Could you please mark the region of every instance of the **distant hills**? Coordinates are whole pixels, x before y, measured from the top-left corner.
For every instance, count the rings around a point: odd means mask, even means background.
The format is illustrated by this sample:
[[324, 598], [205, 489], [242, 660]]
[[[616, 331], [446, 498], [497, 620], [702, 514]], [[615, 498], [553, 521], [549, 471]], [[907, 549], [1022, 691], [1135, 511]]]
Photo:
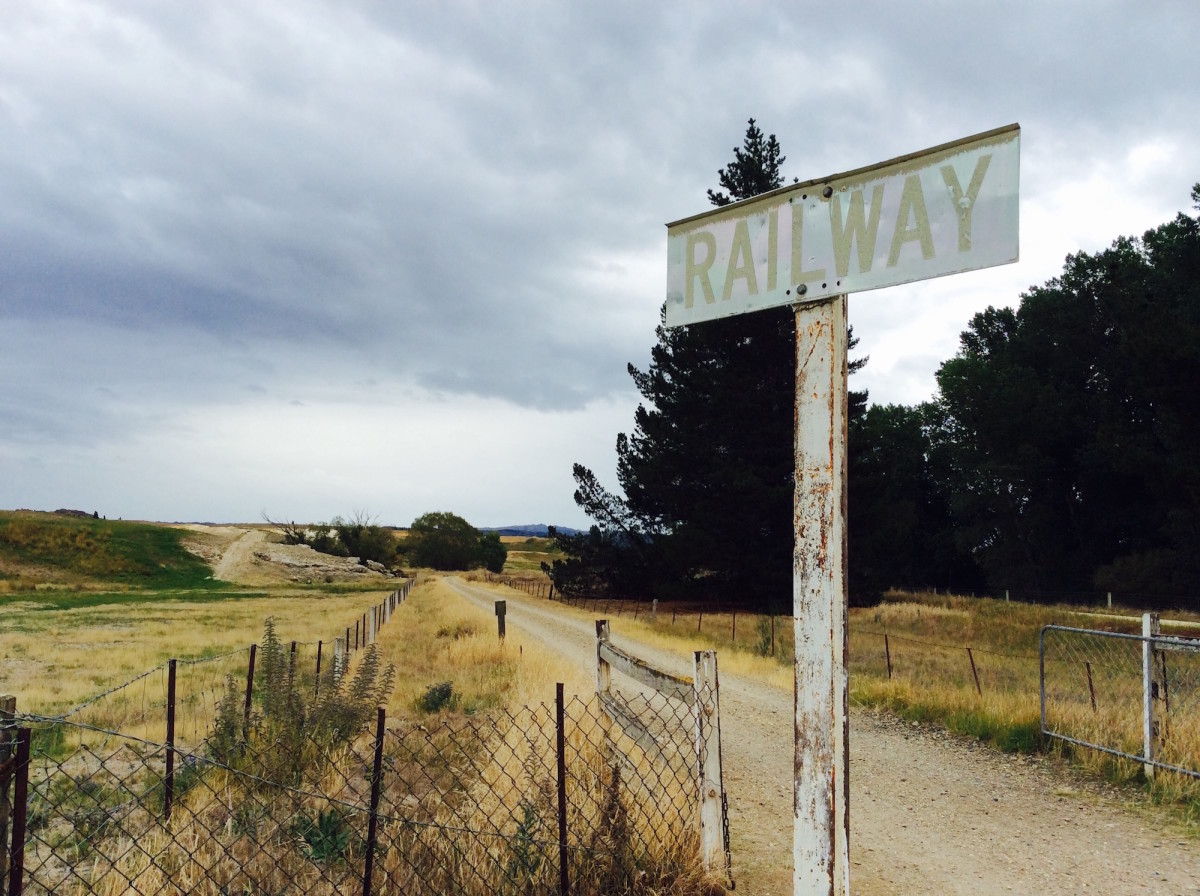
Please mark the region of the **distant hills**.
[[[549, 533], [549, 526], [545, 524], [532, 524], [502, 527], [481, 527], [480, 532], [495, 532], [503, 536], [530, 537], [547, 537]], [[578, 534], [580, 530], [563, 526], [554, 526], [557, 532], [570, 535]]]

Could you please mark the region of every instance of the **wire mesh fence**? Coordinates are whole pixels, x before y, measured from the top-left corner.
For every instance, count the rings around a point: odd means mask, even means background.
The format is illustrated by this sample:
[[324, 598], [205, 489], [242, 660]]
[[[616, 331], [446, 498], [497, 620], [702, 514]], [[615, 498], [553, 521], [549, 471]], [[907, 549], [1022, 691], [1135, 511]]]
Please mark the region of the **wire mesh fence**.
[[715, 887], [700, 870], [695, 819], [694, 748], [686, 718], [634, 698], [625, 711], [655, 734], [647, 740], [623, 735], [597, 700], [557, 699], [554, 704], [474, 715], [443, 711], [387, 725], [380, 703], [390, 688], [392, 670], [381, 668], [373, 636], [408, 591], [406, 586], [333, 641], [312, 644], [279, 641], [270, 619], [262, 644], [214, 657], [169, 661], [55, 716], [16, 712], [9, 697], [0, 709], [0, 894], [313, 893], [711, 893]]
[[[708, 886], [697, 872], [697, 843], [687, 798], [674, 792], [682, 780], [660, 770], [675, 766], [673, 740], [652, 747], [613, 740], [598, 701], [577, 699], [475, 716], [443, 714], [386, 726], [382, 709], [371, 719], [346, 686], [321, 717], [315, 708], [298, 725], [288, 713], [256, 715], [244, 730], [236, 715], [194, 751], [68, 720], [18, 715], [17, 750], [5, 772], [4, 792], [12, 807], [12, 842], [4, 845], [10, 895], [52, 893], [156, 894], [161, 892], [224, 893], [560, 893], [565, 873], [573, 894], [687, 892], [679, 883], [693, 877], [697, 892]], [[81, 728], [67, 739], [83, 745], [66, 752], [46, 731]]]
[[1144, 763], [1149, 768], [1164, 768], [1200, 779], [1200, 640], [1154, 635], [1133, 635], [1046, 625], [1040, 637], [1042, 728], [1045, 735]]

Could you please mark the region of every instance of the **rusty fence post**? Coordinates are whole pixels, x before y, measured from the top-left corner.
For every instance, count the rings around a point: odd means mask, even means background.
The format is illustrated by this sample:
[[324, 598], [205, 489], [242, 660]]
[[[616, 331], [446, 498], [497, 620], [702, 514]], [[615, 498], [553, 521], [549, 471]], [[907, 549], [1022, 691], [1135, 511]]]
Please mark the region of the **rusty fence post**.
[[885, 656], [887, 668], [887, 676], [890, 681], [893, 673], [892, 662], [890, 651], [890, 645], [889, 636], [886, 632], [884, 636]]
[[319, 696], [320, 679], [322, 659], [323, 641], [318, 639], [316, 656], [315, 673], [314, 696]]
[[164, 780], [164, 794], [163, 817], [166, 822], [170, 821], [174, 796], [175, 774], [175, 732], [176, 686], [177, 660], [173, 657], [168, 664], [168, 687], [166, 715], [166, 762]]
[[288, 688], [291, 688], [294, 681], [295, 661], [297, 646], [297, 641], [293, 640], [290, 643], [290, 647], [288, 667]]
[[28, 781], [31, 746], [31, 730], [27, 728], [18, 728], [16, 734], [16, 752], [14, 774], [15, 782], [13, 799], [12, 842], [10, 857], [8, 885], [8, 896], [21, 896], [23, 891], [24, 863], [28, 801]]
[[382, 705], [377, 708], [377, 719], [376, 738], [372, 770], [369, 814], [363, 882], [363, 896], [371, 896], [374, 861], [377, 841], [378, 809], [380, 800], [382, 776], [383, 744], [386, 731], [386, 710]]
[[0, 886], [4, 886], [7, 880], [8, 871], [9, 847], [8, 835], [12, 809], [9, 791], [12, 778], [14, 747], [16, 700], [15, 695], [0, 695]]
[[558, 682], [556, 686], [556, 735], [558, 834], [559, 842], [560, 896], [569, 896], [567, 825], [566, 768], [564, 683]]

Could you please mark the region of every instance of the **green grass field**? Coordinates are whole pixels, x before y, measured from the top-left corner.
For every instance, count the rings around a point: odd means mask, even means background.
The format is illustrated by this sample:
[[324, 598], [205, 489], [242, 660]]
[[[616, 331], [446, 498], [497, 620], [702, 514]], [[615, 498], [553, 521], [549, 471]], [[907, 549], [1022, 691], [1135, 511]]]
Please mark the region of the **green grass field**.
[[211, 578], [212, 571], [204, 561], [182, 547], [183, 531], [166, 526], [23, 511], [0, 511], [0, 591], [23, 592], [51, 588], [93, 589], [104, 586], [131, 589], [176, 590], [214, 590], [228, 586]]

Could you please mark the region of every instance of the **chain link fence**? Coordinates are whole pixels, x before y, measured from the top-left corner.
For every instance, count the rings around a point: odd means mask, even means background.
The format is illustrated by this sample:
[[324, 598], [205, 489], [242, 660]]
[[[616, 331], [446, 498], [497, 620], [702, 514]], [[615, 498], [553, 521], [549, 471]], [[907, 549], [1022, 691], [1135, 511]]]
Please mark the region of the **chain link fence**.
[[1043, 627], [1040, 640], [1040, 685], [1042, 732], [1048, 736], [1143, 763], [1150, 775], [1156, 767], [1200, 779], [1200, 651], [1200, 641], [1154, 634], [1148, 619], [1146, 635], [1134, 635], [1055, 626]]
[[[388, 725], [379, 703], [390, 688], [390, 671], [379, 667], [374, 632], [405, 594], [401, 589], [360, 625], [361, 633], [343, 632], [332, 645], [279, 642], [270, 623], [262, 646], [196, 661], [170, 661], [57, 716], [16, 713], [11, 699], [0, 710], [0, 894], [307, 893], [560, 894], [691, 894], [720, 892], [701, 863], [693, 711], [688, 704], [627, 693], [610, 703], [559, 696], [555, 703], [473, 715], [438, 710]], [[612, 719], [617, 704], [638, 726], [632, 736]], [[352, 670], [348, 655], [363, 650]]]
[[443, 894], [560, 893], [565, 874], [571, 892], [580, 894], [710, 892], [697, 870], [697, 841], [685, 796], [678, 794], [668, 747], [647, 751], [634, 742], [616, 750], [597, 700], [560, 702], [472, 716], [443, 714], [386, 727], [382, 709], [372, 721], [343, 707], [345, 717], [301, 728], [284, 719], [257, 715], [246, 731], [216, 732], [199, 752], [95, 728], [73, 733], [69, 740], [85, 744], [64, 755], [50, 730], [82, 728], [77, 722], [18, 715], [16, 752], [2, 782], [12, 809], [12, 844], [6, 843], [9, 895], [50, 893], [159, 894], [410, 892]]

